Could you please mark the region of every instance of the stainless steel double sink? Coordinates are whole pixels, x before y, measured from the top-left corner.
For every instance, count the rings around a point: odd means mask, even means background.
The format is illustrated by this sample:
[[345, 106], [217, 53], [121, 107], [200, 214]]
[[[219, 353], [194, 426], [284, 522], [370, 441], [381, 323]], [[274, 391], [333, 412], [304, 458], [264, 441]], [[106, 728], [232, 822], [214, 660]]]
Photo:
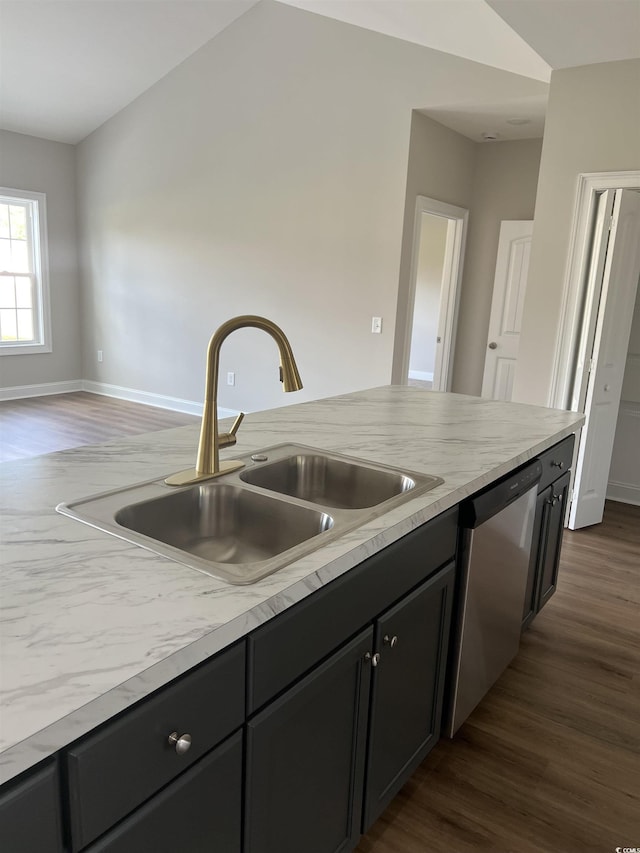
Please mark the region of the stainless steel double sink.
[[208, 481], [177, 489], [157, 480], [56, 506], [59, 512], [204, 573], [236, 585], [255, 582], [411, 498], [430, 490], [444, 481], [438, 477], [400, 470], [301, 445], [281, 444], [239, 458], [246, 464], [242, 469]]

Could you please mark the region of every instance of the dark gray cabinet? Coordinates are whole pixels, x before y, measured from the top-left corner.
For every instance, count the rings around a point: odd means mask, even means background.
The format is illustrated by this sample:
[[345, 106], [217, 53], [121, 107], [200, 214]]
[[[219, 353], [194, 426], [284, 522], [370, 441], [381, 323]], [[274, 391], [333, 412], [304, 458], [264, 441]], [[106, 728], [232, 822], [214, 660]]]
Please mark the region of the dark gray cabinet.
[[61, 813], [56, 762], [50, 762], [43, 768], [35, 771], [3, 787], [0, 796], [0, 852], [5, 853], [62, 853]]
[[538, 560], [537, 573], [539, 577], [537, 607], [538, 611], [545, 605], [556, 589], [561, 547], [570, 482], [570, 475], [568, 471], [546, 490], [545, 497], [546, 518], [543, 523]]
[[417, 529], [254, 632], [248, 640], [248, 693], [247, 762], [244, 853], [343, 853], [356, 847], [361, 832], [372, 824], [439, 738], [452, 609], [457, 531], [457, 510], [452, 510]]
[[[245, 713], [245, 646], [241, 643], [221, 653], [75, 744], [66, 751], [72, 850], [81, 850], [185, 770], [243, 724]], [[174, 732], [178, 737], [188, 735], [189, 743], [186, 750], [169, 741]]]
[[[87, 849], [87, 853], [142, 853], [147, 850], [156, 853], [211, 853], [218, 851], [225, 853], [241, 853], [242, 787], [242, 734], [238, 732], [219, 747], [213, 750], [148, 802]], [[107, 799], [111, 790], [105, 787], [104, 795]]]
[[373, 824], [411, 774], [439, 739], [452, 607], [455, 567], [452, 563], [377, 619], [374, 647], [379, 657], [373, 672], [367, 760], [366, 790], [363, 823], [363, 833]]
[[538, 487], [538, 492], [532, 542], [532, 549], [525, 596], [522, 627], [528, 627], [536, 615], [552, 596], [556, 588], [565, 516], [570, 486], [570, 471], [574, 442], [573, 434], [544, 453], [539, 459], [543, 464], [543, 474]]
[[342, 853], [353, 849], [359, 837], [362, 799], [373, 630], [369, 627], [252, 719], [247, 725], [247, 770], [245, 816], [245, 853]]
[[247, 731], [247, 778], [245, 822], [245, 853], [345, 853], [356, 846], [361, 833], [374, 822], [439, 738], [452, 606], [455, 567], [452, 562], [377, 618], [373, 623], [249, 721]]

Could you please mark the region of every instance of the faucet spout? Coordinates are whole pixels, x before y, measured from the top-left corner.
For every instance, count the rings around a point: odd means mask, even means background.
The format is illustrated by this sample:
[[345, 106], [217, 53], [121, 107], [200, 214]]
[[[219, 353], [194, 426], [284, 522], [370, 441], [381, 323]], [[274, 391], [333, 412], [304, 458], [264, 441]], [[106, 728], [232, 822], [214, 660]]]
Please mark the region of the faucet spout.
[[219, 434], [217, 411], [217, 394], [219, 371], [219, 357], [222, 344], [229, 334], [237, 329], [251, 327], [262, 329], [272, 337], [278, 346], [280, 357], [280, 377], [285, 392], [300, 390], [303, 386], [290, 343], [281, 328], [266, 318], [253, 315], [243, 315], [231, 319], [222, 324], [211, 337], [208, 347], [203, 416], [195, 468], [172, 475], [164, 481], [169, 485], [185, 485], [216, 477], [242, 467], [243, 463], [237, 460], [226, 460], [221, 463], [219, 457], [219, 448], [236, 444], [236, 433], [244, 416], [241, 412], [228, 433]]

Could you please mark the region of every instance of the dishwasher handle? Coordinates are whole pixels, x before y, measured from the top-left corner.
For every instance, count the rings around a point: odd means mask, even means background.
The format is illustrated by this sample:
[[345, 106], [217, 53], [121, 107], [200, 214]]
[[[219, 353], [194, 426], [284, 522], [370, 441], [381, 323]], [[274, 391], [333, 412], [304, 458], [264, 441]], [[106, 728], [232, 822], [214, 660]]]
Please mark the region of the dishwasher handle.
[[537, 460], [523, 466], [475, 495], [461, 504], [460, 513], [460, 523], [463, 528], [474, 529], [487, 521], [514, 501], [530, 490], [539, 482], [542, 474], [542, 463]]

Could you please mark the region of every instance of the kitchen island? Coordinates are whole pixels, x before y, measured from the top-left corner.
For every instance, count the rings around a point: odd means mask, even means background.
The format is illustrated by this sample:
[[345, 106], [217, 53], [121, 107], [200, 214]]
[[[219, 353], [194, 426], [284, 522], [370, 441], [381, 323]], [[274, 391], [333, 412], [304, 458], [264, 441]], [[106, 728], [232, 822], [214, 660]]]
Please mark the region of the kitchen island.
[[397, 386], [390, 386], [248, 415], [238, 435], [238, 445], [223, 452], [225, 459], [284, 442], [295, 442], [395, 467], [440, 476], [444, 483], [349, 532], [252, 586], [234, 587], [56, 513], [56, 504], [166, 475], [193, 464], [198, 429], [185, 427], [2, 465], [2, 479], [2, 717], [0, 721], [2, 781], [6, 781], [53, 754], [235, 642], [396, 541], [574, 432], [583, 420], [578, 414]]

